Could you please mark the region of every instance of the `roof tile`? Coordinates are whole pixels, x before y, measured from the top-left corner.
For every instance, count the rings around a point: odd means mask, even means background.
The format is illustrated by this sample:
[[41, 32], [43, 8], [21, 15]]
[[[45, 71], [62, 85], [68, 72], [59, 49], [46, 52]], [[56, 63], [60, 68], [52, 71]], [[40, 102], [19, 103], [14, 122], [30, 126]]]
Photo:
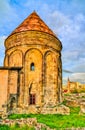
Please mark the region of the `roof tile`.
[[35, 11], [29, 15], [16, 29], [11, 33], [11, 35], [18, 32], [26, 31], [31, 30], [35, 30], [45, 32], [50, 34], [56, 36], [53, 32], [44, 22], [38, 15]]

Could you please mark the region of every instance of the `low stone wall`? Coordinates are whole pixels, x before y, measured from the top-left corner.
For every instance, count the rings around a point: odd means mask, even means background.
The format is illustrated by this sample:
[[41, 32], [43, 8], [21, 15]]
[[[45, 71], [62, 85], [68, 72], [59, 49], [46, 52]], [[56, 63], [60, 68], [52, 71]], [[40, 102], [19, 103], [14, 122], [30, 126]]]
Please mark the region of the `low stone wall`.
[[[40, 112], [43, 114], [56, 114], [69, 115], [70, 113], [70, 108], [62, 104], [59, 105], [53, 108], [49, 107], [51, 108], [42, 108], [44, 109]], [[46, 110], [47, 110], [47, 111], [46, 112]]]
[[42, 128], [48, 130], [55, 130], [57, 129], [52, 129], [47, 126], [46, 125], [42, 123], [38, 123], [36, 118], [24, 118], [26, 119], [22, 118], [20, 119], [14, 119], [16, 120], [10, 119], [4, 119], [0, 121], [0, 124], [5, 125], [3, 124], [10, 126], [17, 124], [21, 127], [24, 125], [32, 126], [36, 129], [34, 130], [41, 130]]
[[80, 107], [80, 114], [85, 114], [85, 102], [81, 102]]
[[80, 111], [79, 114], [85, 114], [85, 93], [78, 93], [74, 94], [71, 94], [64, 96], [64, 98], [66, 102], [66, 104], [65, 102], [66, 106], [71, 107], [80, 107]]
[[[33, 111], [34, 109], [29, 110], [31, 109], [29, 108], [28, 110], [28, 106], [26, 109], [25, 107], [23, 108], [21, 107], [15, 108], [7, 113], [5, 113], [7, 112], [3, 113], [3, 116], [12, 114], [16, 113], [14, 114], [30, 114], [28, 113], [37, 114], [41, 114], [39, 113], [44, 114], [56, 114], [69, 115], [70, 113], [70, 108], [66, 106], [61, 103], [62, 104], [59, 104], [55, 106], [54, 107], [50, 106], [49, 107], [45, 106], [42, 108], [38, 107], [40, 108], [36, 107], [35, 107], [35, 111]], [[31, 106], [31, 108], [32, 108], [32, 107]]]
[[24, 118], [26, 119], [23, 118], [19, 119], [14, 119], [16, 120], [10, 119], [5, 119], [0, 121], [0, 124], [4, 125], [3, 124], [10, 126], [17, 124], [21, 127], [24, 125], [32, 126], [36, 129], [34, 130], [43, 130], [41, 129], [50, 130], [85, 130], [85, 128], [61, 128], [55, 129], [57, 128], [52, 129], [47, 126], [46, 125], [42, 123], [38, 123], [36, 118]]

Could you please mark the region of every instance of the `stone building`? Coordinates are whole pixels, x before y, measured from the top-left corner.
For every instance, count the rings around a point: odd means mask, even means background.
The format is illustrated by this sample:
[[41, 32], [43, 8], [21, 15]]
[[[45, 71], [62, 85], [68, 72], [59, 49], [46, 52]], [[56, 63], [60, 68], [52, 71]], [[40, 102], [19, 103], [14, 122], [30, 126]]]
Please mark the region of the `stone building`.
[[22, 113], [26, 112], [27, 113], [44, 113], [45, 110], [48, 114], [49, 108], [52, 111], [55, 106], [61, 102], [62, 102], [62, 68], [61, 53], [62, 45], [60, 41], [56, 36], [49, 28], [41, 19], [37, 14], [38, 13], [34, 12], [28, 16], [13, 32], [9, 35], [5, 41], [5, 45], [6, 51], [5, 49], [4, 67], [0, 67], [0, 109], [2, 109], [6, 107], [7, 111], [14, 110], [14, 109]]
[[75, 82], [71, 81], [68, 77], [67, 86], [66, 84], [67, 92], [70, 93], [74, 93], [81, 92], [85, 92], [85, 84], [81, 84], [80, 82]]

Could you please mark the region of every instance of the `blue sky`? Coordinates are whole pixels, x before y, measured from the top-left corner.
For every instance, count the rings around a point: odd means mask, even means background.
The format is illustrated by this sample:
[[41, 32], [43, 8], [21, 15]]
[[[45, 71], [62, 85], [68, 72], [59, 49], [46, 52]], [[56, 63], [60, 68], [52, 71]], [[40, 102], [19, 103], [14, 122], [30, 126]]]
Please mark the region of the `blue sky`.
[[4, 65], [3, 64], [4, 54], [5, 50], [4, 45], [4, 40], [20, 23], [31, 13], [35, 10], [38, 14], [44, 21], [55, 33], [61, 41], [63, 46], [62, 52], [63, 72], [63, 81], [64, 83], [67, 81], [68, 77], [73, 81], [78, 81], [84, 83], [85, 83], [85, 0], [44, 0], [46, 1], [40, 0], [0, 0], [0, 66]]

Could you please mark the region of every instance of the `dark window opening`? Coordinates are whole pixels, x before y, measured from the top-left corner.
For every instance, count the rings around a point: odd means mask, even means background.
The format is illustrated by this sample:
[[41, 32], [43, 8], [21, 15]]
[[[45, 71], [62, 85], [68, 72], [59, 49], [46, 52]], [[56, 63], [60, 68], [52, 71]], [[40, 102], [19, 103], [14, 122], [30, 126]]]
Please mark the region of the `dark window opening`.
[[12, 110], [14, 106], [14, 105], [16, 102], [16, 101], [15, 97], [12, 97], [11, 99], [10, 106], [10, 110]]
[[31, 63], [30, 68], [31, 71], [34, 71], [35, 70], [35, 66], [34, 63]]
[[30, 104], [35, 104], [35, 94], [30, 94]]

